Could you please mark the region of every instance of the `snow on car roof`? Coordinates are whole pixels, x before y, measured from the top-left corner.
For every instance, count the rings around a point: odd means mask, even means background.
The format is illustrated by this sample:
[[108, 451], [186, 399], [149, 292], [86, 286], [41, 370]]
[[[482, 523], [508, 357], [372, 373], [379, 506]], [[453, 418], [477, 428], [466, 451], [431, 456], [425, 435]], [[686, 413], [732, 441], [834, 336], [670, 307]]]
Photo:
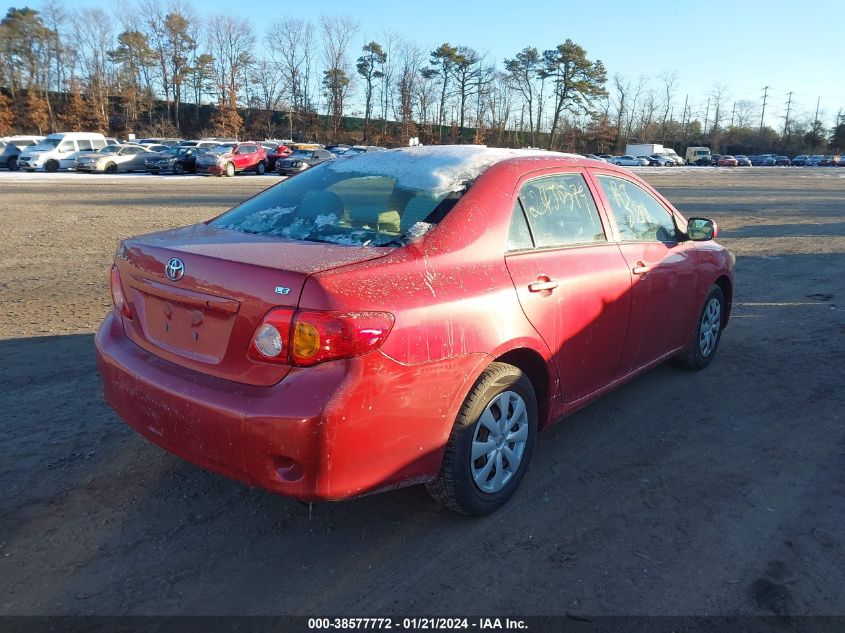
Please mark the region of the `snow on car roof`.
[[360, 173], [394, 179], [397, 186], [430, 192], [434, 195], [443, 195], [464, 189], [465, 183], [472, 181], [494, 164], [512, 158], [530, 157], [547, 158], [579, 158], [576, 155], [542, 150], [529, 150], [497, 148], [475, 145], [453, 145], [400, 148], [381, 152], [366, 153], [325, 163], [323, 168], [336, 173]]

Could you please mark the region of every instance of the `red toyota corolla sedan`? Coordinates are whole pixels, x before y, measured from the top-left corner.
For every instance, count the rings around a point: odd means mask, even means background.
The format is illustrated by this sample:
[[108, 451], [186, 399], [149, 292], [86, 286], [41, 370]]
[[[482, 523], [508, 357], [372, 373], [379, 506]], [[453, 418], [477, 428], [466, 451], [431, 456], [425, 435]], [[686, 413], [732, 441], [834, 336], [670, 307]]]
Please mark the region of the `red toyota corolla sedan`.
[[730, 312], [733, 292], [733, 255], [713, 241], [717, 228], [709, 219], [684, 219], [668, 201], [629, 171], [598, 161], [547, 152], [444, 146], [399, 149], [330, 161], [267, 190], [209, 222], [125, 240], [118, 249], [110, 276], [114, 308], [98, 331], [96, 344], [106, 399], [133, 428], [158, 445], [201, 466], [284, 495], [306, 500], [339, 499], [423, 482], [445, 507], [473, 515], [491, 513], [513, 495], [526, 470], [539, 430], [670, 357], [692, 368], [703, 368], [713, 359]]

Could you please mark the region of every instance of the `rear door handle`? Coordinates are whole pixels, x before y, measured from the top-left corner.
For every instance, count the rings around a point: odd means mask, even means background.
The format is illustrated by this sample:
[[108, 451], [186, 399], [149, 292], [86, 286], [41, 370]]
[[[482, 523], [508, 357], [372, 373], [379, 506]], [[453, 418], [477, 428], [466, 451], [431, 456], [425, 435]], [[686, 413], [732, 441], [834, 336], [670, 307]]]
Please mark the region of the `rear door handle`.
[[650, 267], [646, 265], [642, 262], [637, 262], [637, 265], [632, 269], [632, 273], [636, 275], [645, 275], [650, 271]]
[[559, 282], [555, 280], [545, 277], [543, 281], [538, 280], [538, 281], [530, 283], [528, 286], [529, 291], [532, 292], [551, 291], [559, 286]]

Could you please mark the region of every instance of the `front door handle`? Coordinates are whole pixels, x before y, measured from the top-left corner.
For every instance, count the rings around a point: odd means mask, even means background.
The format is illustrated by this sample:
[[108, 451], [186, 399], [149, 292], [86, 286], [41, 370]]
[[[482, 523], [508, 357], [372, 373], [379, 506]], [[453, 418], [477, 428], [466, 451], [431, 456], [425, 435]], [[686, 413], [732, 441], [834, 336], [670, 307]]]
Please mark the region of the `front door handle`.
[[559, 281], [551, 279], [545, 276], [540, 276], [537, 281], [530, 283], [528, 286], [529, 291], [532, 292], [551, 291], [559, 286]]
[[643, 262], [639, 261], [636, 266], [632, 269], [632, 273], [636, 275], [645, 275], [650, 271], [650, 267], [644, 264]]

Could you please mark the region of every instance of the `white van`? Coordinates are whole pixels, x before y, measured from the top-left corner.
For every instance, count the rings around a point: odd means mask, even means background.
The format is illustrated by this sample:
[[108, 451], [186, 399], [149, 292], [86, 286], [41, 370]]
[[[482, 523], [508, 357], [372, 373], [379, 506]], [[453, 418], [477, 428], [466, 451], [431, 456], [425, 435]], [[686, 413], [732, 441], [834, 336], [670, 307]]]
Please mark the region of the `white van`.
[[40, 143], [23, 151], [17, 161], [18, 167], [31, 172], [42, 167], [47, 172], [54, 172], [60, 169], [70, 169], [74, 167], [77, 153], [96, 151], [107, 145], [104, 135], [97, 133], [71, 132], [50, 134]]

